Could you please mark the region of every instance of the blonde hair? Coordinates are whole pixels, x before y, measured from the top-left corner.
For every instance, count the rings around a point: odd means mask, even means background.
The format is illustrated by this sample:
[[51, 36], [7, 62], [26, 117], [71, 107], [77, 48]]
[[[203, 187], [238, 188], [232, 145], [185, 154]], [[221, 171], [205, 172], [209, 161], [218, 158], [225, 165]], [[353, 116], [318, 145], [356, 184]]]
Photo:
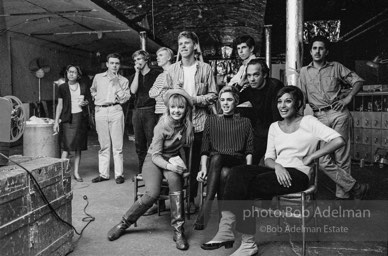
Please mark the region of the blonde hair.
[[165, 124], [169, 134], [172, 136], [174, 132], [174, 126], [173, 121], [170, 115], [170, 111], [169, 107], [173, 105], [180, 106], [185, 106], [185, 112], [183, 117], [180, 121], [183, 125], [185, 127], [186, 135], [186, 144], [189, 145], [193, 142], [194, 136], [192, 120], [192, 106], [189, 104], [184, 96], [178, 94], [174, 94], [169, 97], [168, 103], [166, 107], [166, 111], [164, 115]]

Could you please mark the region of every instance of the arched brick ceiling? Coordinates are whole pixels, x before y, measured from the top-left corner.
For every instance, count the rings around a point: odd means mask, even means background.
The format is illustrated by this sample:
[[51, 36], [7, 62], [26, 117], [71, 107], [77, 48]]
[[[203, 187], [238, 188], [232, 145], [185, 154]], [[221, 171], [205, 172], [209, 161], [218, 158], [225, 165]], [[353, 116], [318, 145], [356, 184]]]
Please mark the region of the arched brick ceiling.
[[252, 35], [255, 39], [257, 45], [257, 49], [260, 49], [262, 38], [262, 31], [264, 23], [264, 18], [267, 1], [263, 0], [247, 1], [249, 0], [193, 0], [189, 1], [173, 0], [154, 0], [152, 5], [152, 0], [136, 0], [132, 1], [124, 0], [103, 0], [108, 4], [131, 20], [149, 29], [147, 33], [149, 37], [153, 37], [153, 28], [156, 37], [168, 46], [175, 50], [177, 49], [176, 38], [180, 31], [187, 30], [196, 32], [199, 36], [202, 49], [206, 56], [210, 56], [219, 55], [221, 46], [226, 45], [232, 45], [233, 40], [239, 35], [248, 34]]

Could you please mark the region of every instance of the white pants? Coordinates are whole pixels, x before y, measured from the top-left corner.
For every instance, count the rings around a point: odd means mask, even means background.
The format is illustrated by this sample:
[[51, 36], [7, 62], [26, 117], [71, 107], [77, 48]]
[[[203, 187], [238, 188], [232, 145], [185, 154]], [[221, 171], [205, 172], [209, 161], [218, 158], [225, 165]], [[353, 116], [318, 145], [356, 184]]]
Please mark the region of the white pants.
[[95, 111], [96, 129], [98, 134], [98, 138], [100, 146], [99, 155], [99, 172], [101, 177], [109, 179], [110, 174], [110, 152], [112, 147], [114, 163], [115, 178], [123, 175], [123, 151], [122, 153], [123, 145], [124, 123], [124, 116], [121, 105], [115, 105], [108, 107], [100, 107], [96, 106]]

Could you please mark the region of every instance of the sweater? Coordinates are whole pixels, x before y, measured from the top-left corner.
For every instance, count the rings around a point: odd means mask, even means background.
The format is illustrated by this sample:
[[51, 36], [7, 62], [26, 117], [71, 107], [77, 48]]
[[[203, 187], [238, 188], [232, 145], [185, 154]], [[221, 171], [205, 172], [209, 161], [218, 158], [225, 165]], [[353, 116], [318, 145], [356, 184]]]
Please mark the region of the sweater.
[[150, 147], [148, 151], [151, 154], [153, 163], [163, 169], [167, 169], [168, 159], [175, 156], [180, 155], [180, 150], [184, 145], [186, 141], [186, 128], [181, 124], [175, 124], [173, 128], [173, 132], [171, 134], [171, 129], [168, 124], [172, 120], [166, 116], [162, 116], [157, 124], [154, 129], [154, 135]]
[[202, 141], [201, 155], [207, 155], [222, 154], [229, 155], [241, 158], [249, 154], [253, 154], [253, 133], [251, 124], [248, 118], [240, 117], [239, 115], [221, 116], [211, 115], [206, 121]]

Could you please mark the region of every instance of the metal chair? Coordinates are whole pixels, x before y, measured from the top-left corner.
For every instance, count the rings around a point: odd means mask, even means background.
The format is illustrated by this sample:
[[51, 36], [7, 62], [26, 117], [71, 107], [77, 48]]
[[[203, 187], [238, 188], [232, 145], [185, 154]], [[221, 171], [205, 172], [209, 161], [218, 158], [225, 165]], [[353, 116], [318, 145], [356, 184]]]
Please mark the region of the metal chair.
[[[184, 173], [183, 177], [184, 179], [183, 189], [184, 195], [184, 199], [186, 203], [186, 207], [190, 208], [190, 174], [191, 170], [192, 150], [192, 146], [184, 146], [182, 152], [181, 150], [181, 155], [186, 164], [188, 171]], [[144, 181], [141, 173], [133, 176], [134, 188], [134, 203], [145, 193], [139, 190], [145, 186]], [[158, 216], [162, 215], [161, 214], [160, 207], [160, 201], [169, 199], [169, 195], [160, 195], [157, 201], [158, 211]], [[161, 188], [168, 188], [168, 183], [167, 179], [163, 178]], [[190, 211], [187, 214], [187, 219], [190, 219]], [[137, 223], [135, 223], [134, 226], [137, 227]]]
[[[311, 175], [310, 184], [306, 190], [300, 192], [282, 195], [277, 196], [277, 205], [279, 210], [281, 201], [293, 203], [293, 204], [300, 203], [301, 210], [301, 214], [288, 216], [296, 218], [301, 218], [302, 238], [302, 255], [305, 256], [306, 254], [306, 235], [305, 230], [306, 218], [303, 213], [304, 213], [306, 208], [313, 206], [313, 212], [315, 212], [316, 206], [316, 196], [318, 189], [318, 176], [319, 164], [317, 159], [314, 164], [313, 171]], [[315, 230], [317, 230], [317, 219], [314, 213], [312, 215], [314, 219]], [[278, 219], [278, 226], [280, 226], [280, 216]], [[317, 237], [317, 241], [319, 240], [318, 233], [316, 233]]]

